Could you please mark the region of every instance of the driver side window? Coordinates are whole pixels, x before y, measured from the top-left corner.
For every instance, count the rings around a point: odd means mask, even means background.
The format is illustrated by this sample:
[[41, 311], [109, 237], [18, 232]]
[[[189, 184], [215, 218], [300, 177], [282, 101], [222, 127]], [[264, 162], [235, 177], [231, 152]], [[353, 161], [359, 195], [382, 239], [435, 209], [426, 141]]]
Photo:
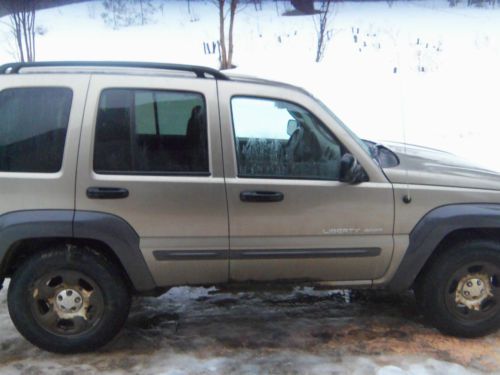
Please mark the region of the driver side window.
[[340, 162], [342, 154], [342, 146], [324, 125], [313, 115], [303, 108], [285, 101], [261, 98], [235, 97], [231, 102], [236, 151], [239, 177], [252, 177], [273, 178], [339, 180], [340, 172]]

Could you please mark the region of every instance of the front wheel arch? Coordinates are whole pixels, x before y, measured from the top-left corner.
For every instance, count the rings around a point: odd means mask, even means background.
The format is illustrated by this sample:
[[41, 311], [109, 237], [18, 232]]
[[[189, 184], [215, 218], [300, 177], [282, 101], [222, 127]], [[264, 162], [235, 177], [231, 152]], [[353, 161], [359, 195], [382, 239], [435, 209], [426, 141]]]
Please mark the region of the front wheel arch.
[[496, 241], [500, 243], [500, 228], [462, 228], [464, 229], [455, 230], [449, 233], [440, 241], [419, 272], [413, 283], [411, 288], [415, 289], [437, 258], [439, 258], [442, 254], [453, 250], [457, 244], [465, 243], [478, 240], [483, 240]]

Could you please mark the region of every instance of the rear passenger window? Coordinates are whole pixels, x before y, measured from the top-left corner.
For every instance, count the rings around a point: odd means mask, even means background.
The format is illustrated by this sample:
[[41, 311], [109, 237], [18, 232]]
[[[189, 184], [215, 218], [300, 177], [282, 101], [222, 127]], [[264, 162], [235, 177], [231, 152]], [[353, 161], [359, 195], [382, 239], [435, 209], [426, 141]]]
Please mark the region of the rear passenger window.
[[207, 124], [205, 103], [202, 95], [195, 93], [150, 90], [110, 89], [103, 92], [100, 99], [96, 128], [94, 155], [94, 170], [99, 173], [154, 174], [171, 173], [176, 174], [197, 173], [208, 174]]
[[0, 171], [9, 172], [32, 172], [53, 173], [61, 170], [66, 135], [71, 107], [72, 97], [72, 89], [51, 87], [39, 87], [35, 88], [23, 88], [7, 89], [0, 92]]

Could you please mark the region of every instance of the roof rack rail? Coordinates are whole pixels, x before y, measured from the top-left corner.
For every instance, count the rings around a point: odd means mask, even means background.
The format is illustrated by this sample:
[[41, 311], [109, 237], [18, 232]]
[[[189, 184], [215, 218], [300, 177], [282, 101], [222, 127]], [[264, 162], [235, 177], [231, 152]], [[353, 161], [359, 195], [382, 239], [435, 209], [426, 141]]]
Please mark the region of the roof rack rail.
[[19, 73], [21, 69], [25, 68], [40, 67], [111, 67], [140, 68], [164, 70], [173, 70], [190, 72], [195, 73], [198, 78], [207, 78], [206, 75], [210, 75], [219, 80], [229, 80], [229, 78], [218, 70], [211, 68], [200, 66], [162, 63], [142, 62], [98, 61], [48, 61], [46, 62], [10, 63], [0, 66], [0, 74], [15, 74]]

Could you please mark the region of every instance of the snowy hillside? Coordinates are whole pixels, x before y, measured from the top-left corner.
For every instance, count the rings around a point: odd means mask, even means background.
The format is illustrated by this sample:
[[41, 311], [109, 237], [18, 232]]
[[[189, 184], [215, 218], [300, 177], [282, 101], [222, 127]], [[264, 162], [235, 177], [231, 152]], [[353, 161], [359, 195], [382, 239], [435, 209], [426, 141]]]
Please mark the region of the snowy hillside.
[[[500, 9], [467, 8], [463, 7], [449, 8], [446, 1], [421, 1], [397, 2], [390, 8], [386, 2], [346, 2], [335, 4], [335, 15], [329, 26], [329, 39], [324, 59], [315, 64], [316, 31], [313, 16], [282, 16], [287, 4], [270, 2], [264, 2], [262, 11], [256, 11], [253, 5], [248, 5], [236, 15], [235, 34], [235, 62], [237, 72], [285, 81], [302, 86], [324, 101], [343, 121], [362, 137], [377, 140], [403, 141], [405, 132], [407, 142], [448, 150], [490, 168], [500, 170], [500, 152], [497, 139], [500, 134], [500, 112], [498, 108], [498, 92], [500, 88]], [[208, 1], [191, 1], [191, 14], [185, 1], [163, 2], [162, 10], [155, 13], [148, 25], [126, 27], [115, 30], [103, 21], [101, 2], [95, 1], [38, 12], [37, 19], [43, 34], [38, 36], [37, 60], [137, 60], [200, 64], [218, 67], [217, 54], [204, 54], [203, 42], [211, 44], [218, 39], [217, 9]], [[5, 16], [0, 25], [0, 63], [12, 61], [12, 46]]]

